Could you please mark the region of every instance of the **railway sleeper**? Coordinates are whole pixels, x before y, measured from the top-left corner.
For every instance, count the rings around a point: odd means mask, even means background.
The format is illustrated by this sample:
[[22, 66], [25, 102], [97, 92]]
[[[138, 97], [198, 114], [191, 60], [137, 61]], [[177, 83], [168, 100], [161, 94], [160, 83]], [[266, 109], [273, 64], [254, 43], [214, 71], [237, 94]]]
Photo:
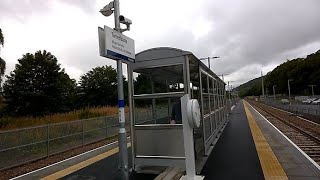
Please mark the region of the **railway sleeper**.
[[306, 152], [310, 158], [311, 157], [312, 159], [316, 158], [320, 158], [320, 153], [318, 150], [317, 152], [313, 152], [313, 153], [310, 152]]
[[309, 150], [305, 151], [305, 150], [303, 151], [309, 155], [314, 156], [319, 156], [320, 158], [320, 151], [314, 150], [316, 151]]

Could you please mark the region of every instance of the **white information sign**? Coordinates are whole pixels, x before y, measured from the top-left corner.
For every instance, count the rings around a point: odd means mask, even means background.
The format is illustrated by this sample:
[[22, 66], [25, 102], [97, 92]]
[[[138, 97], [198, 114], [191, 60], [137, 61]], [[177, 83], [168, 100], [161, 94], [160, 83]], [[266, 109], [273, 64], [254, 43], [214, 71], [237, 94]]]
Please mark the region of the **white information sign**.
[[99, 39], [99, 43], [100, 55], [106, 57], [117, 60], [124, 60], [122, 61], [126, 63], [129, 62], [134, 62], [135, 58], [135, 51], [134, 40], [104, 25], [104, 29], [100, 28], [98, 30]]

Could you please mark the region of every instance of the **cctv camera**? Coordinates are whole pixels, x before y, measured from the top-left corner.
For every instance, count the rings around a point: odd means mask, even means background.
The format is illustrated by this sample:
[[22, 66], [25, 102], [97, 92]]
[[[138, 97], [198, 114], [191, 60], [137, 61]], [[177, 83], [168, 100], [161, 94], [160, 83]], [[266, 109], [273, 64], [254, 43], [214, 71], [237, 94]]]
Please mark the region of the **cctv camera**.
[[127, 18], [122, 15], [120, 15], [119, 18], [120, 23], [125, 24], [128, 26], [132, 24], [132, 21], [131, 20]]
[[114, 7], [113, 1], [111, 2], [102, 9], [99, 11], [105, 16], [110, 16], [113, 12], [113, 10], [112, 10]]

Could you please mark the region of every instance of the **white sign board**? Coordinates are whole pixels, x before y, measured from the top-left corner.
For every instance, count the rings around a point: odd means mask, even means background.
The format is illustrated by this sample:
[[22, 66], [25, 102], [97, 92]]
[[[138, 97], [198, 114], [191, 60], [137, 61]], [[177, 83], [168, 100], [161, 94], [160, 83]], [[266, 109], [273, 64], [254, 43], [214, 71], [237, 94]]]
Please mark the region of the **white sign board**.
[[104, 25], [104, 29], [100, 28], [101, 27], [98, 28], [99, 42], [100, 55], [104, 57], [106, 57], [117, 60], [121, 60], [126, 63], [129, 62], [134, 62], [135, 58], [135, 51], [134, 40]]

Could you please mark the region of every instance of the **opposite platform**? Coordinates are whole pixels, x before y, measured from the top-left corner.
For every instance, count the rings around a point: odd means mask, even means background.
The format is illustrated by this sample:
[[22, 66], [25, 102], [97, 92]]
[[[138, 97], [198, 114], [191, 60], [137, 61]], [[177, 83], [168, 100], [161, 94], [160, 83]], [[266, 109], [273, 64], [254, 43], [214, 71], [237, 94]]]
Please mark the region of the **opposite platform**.
[[248, 109], [264, 135], [267, 141], [289, 179], [293, 179], [320, 180], [320, 167], [314, 161], [310, 160], [311, 158], [307, 156], [304, 152], [295, 145], [281, 132], [257, 111], [253, 107], [248, 104]]

